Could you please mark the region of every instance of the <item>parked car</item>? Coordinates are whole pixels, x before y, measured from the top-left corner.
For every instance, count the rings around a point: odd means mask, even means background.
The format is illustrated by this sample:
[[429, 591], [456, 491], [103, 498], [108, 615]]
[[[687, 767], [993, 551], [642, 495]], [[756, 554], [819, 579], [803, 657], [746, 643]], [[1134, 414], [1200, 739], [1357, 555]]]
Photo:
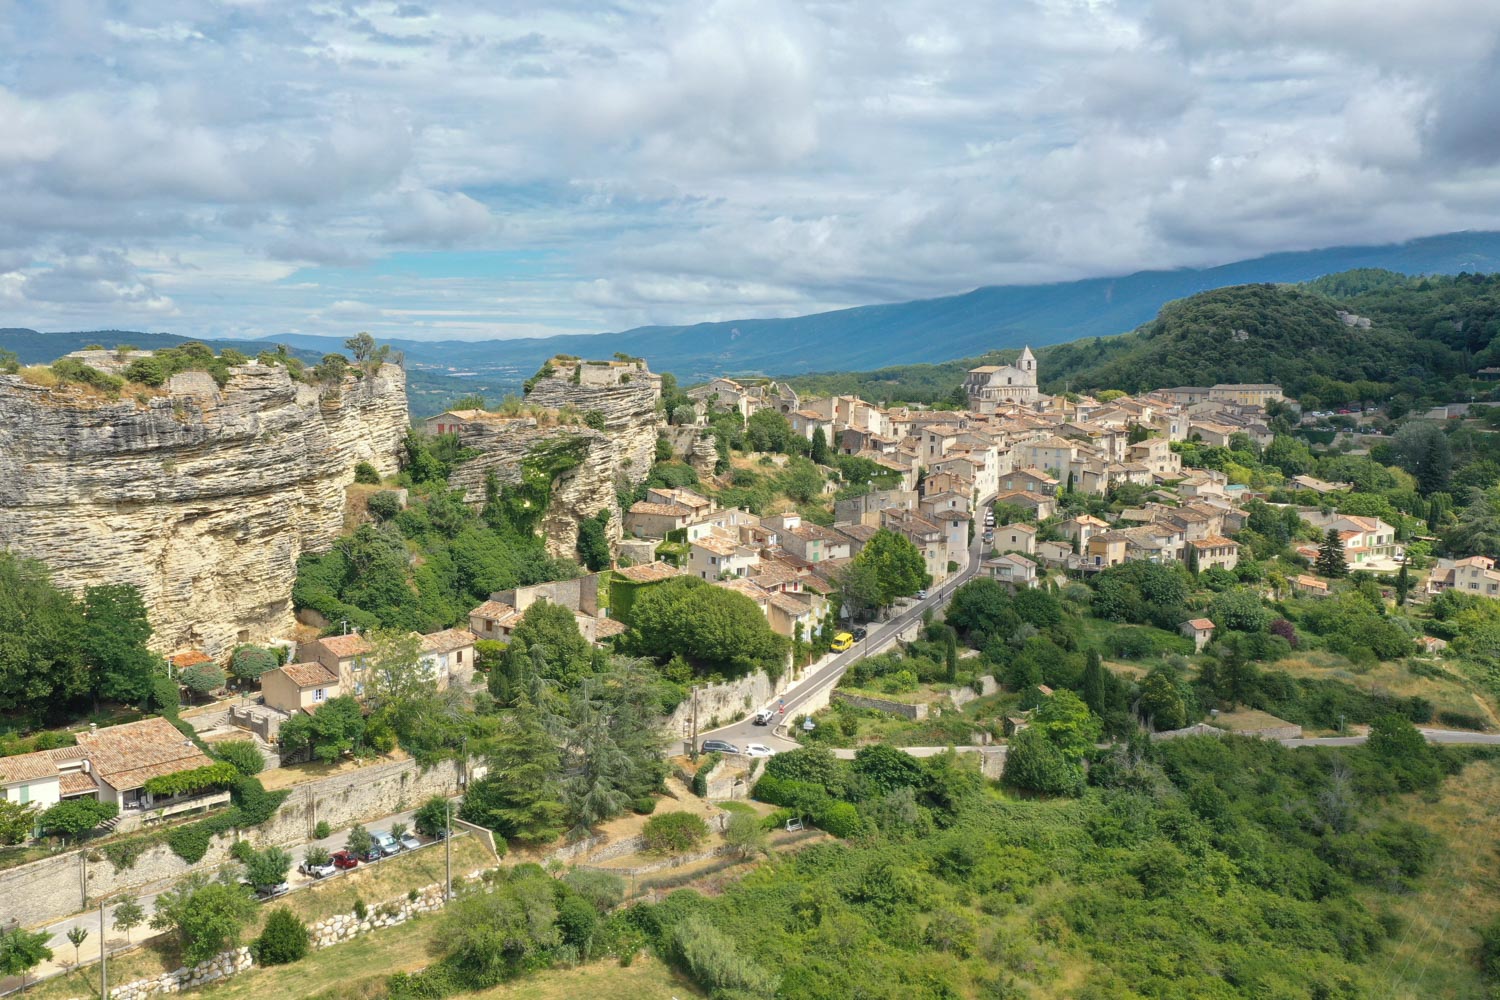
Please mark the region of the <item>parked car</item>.
[[770, 725], [775, 718], [776, 714], [774, 710], [769, 708], [764, 708], [755, 713], [752, 719], [753, 725], [762, 726]]
[[372, 846], [363, 854], [358, 856], [361, 861], [368, 863], [372, 863], [381, 859], [385, 856], [378, 843], [372, 843]]
[[922, 589], [917, 591], [916, 596], [915, 594], [917, 600], [923, 600], [927, 599], [929, 595], [927, 589]]
[[336, 869], [343, 870], [353, 869], [357, 867], [359, 863], [359, 859], [349, 851], [345, 850], [341, 850], [331, 854], [331, 863]]
[[408, 831], [402, 834], [398, 842], [403, 850], [413, 850], [422, 847], [420, 839], [414, 834]]
[[759, 744], [749, 744], [746, 748], [746, 756], [753, 758], [766, 758], [774, 755], [776, 751], [767, 746]]
[[705, 753], [716, 753], [737, 755], [741, 752], [736, 745], [721, 740], [711, 739], [703, 741], [700, 747], [700, 752]]
[[830, 650], [834, 652], [843, 652], [849, 650], [852, 646], [854, 642], [854, 638], [852, 634], [848, 632], [838, 632], [830, 644]]
[[389, 832], [377, 832], [372, 835], [375, 847], [379, 850], [381, 856], [391, 856], [400, 852], [401, 846]]
[[314, 865], [304, 861], [299, 867], [299, 871], [308, 876], [320, 879], [333, 875], [338, 869], [332, 858], [328, 863], [320, 865]]
[[862, 641], [867, 638], [868, 632], [867, 628], [863, 626], [857, 626], [852, 629], [852, 634], [855, 641]]
[[256, 889], [256, 894], [259, 899], [264, 900], [272, 899], [288, 893], [290, 889], [289, 883], [282, 882], [275, 885], [262, 887]]

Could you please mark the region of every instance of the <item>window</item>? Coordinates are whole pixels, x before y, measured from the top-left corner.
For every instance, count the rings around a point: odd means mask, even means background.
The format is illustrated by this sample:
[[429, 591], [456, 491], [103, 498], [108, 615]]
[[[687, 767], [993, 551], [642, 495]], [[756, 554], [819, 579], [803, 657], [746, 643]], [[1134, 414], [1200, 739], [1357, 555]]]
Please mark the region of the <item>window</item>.
[[355, 693], [356, 697], [363, 697], [365, 685], [362, 683], [356, 683], [355, 688]]
[[455, 654], [456, 663], [460, 665], [463, 663], [463, 650], [458, 650]]
[[314, 692], [314, 702], [322, 702], [325, 698], [325, 688], [317, 688]]
[[30, 800], [30, 794], [31, 790], [29, 785], [24, 784], [19, 787], [19, 803], [24, 804], [28, 803]]

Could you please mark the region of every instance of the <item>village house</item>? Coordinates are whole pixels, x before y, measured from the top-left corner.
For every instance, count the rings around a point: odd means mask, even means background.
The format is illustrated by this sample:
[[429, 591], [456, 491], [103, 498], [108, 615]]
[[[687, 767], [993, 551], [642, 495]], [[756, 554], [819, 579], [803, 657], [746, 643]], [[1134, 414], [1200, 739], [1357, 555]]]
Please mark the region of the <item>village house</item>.
[[369, 657], [374, 651], [374, 646], [357, 632], [344, 635], [323, 637], [303, 646], [299, 651], [298, 659], [303, 662], [312, 661], [320, 663], [337, 676], [341, 691], [363, 699], [369, 674]]
[[425, 433], [432, 436], [462, 432], [467, 425], [480, 421], [496, 419], [496, 415], [481, 409], [465, 409], [461, 410], [448, 410], [422, 421], [422, 428]]
[[882, 527], [900, 534], [913, 544], [922, 554], [925, 568], [935, 584], [947, 579], [950, 559], [945, 531], [942, 527], [912, 511], [888, 510], [882, 513]]
[[821, 595], [806, 591], [790, 592], [773, 591], [769, 593], [765, 608], [768, 624], [775, 633], [794, 638], [799, 624], [804, 641], [810, 641], [819, 635], [822, 621], [827, 612], [827, 600]]
[[439, 690], [446, 690], [451, 686], [463, 690], [472, 684], [475, 668], [475, 643], [478, 637], [468, 629], [450, 628], [433, 633], [417, 636], [421, 649], [420, 662], [425, 675], [436, 682]]
[[726, 534], [715, 532], [694, 539], [689, 543], [688, 570], [689, 574], [704, 580], [717, 580], [725, 576], [744, 577], [759, 563], [759, 557], [756, 551]]
[[1291, 582], [1294, 591], [1302, 596], [1317, 597], [1325, 597], [1329, 595], [1330, 591], [1328, 583], [1313, 576], [1305, 574], [1299, 574], [1293, 578]]
[[1324, 532], [1330, 529], [1338, 531], [1344, 550], [1346, 562], [1352, 567], [1366, 563], [1376, 563], [1381, 568], [1394, 568], [1394, 563], [1404, 555], [1404, 548], [1395, 541], [1395, 528], [1379, 518], [1331, 513], [1326, 514], [1319, 510], [1302, 510], [1301, 515], [1303, 520]]
[[1053, 540], [1037, 542], [1035, 555], [1049, 566], [1066, 566], [1078, 559], [1069, 543]]
[[685, 529], [694, 517], [694, 512], [685, 506], [641, 500], [634, 503], [625, 513], [622, 526], [625, 532], [637, 538], [664, 539], [672, 532]]
[[1094, 535], [1110, 530], [1109, 523], [1093, 515], [1083, 514], [1063, 521], [1057, 526], [1059, 531], [1067, 538], [1077, 543], [1079, 551], [1084, 551], [1090, 538]]
[[995, 496], [994, 503], [997, 506], [1003, 505], [1015, 507], [1031, 513], [1037, 521], [1045, 520], [1056, 513], [1056, 502], [1054, 498], [1034, 493], [1022, 491], [1003, 491]]
[[1298, 490], [1306, 490], [1321, 494], [1327, 494], [1337, 492], [1350, 492], [1353, 488], [1352, 484], [1341, 482], [1328, 482], [1309, 475], [1297, 475], [1292, 478], [1291, 485]]
[[1195, 652], [1200, 652], [1212, 639], [1216, 626], [1211, 620], [1204, 618], [1196, 618], [1182, 623], [1180, 627], [1180, 633], [1184, 636], [1193, 640]]
[[1428, 575], [1428, 593], [1439, 593], [1444, 590], [1455, 589], [1468, 593], [1489, 597], [1500, 597], [1500, 573], [1495, 570], [1495, 561], [1485, 556], [1474, 556], [1452, 561], [1441, 560]]
[[1084, 568], [1099, 569], [1121, 564], [1125, 561], [1130, 538], [1123, 530], [1111, 530], [1089, 536], [1085, 546], [1080, 547], [1086, 558]]
[[993, 548], [1001, 552], [1018, 552], [1030, 555], [1035, 553], [1038, 530], [1036, 526], [1021, 521], [995, 528]]
[[1244, 406], [1264, 406], [1268, 403], [1285, 399], [1281, 387], [1275, 384], [1218, 384], [1208, 390], [1208, 400], [1233, 403]]
[[339, 678], [320, 662], [310, 661], [285, 665], [261, 674], [259, 680], [263, 701], [266, 707], [289, 716], [300, 712], [313, 713], [322, 703], [340, 695]]
[[780, 522], [779, 535], [782, 549], [807, 563], [814, 563], [833, 558], [843, 558], [851, 556], [849, 539], [837, 532], [819, 525], [803, 521], [797, 515], [783, 515], [779, 518], [766, 519], [772, 523]]
[[520, 620], [522, 614], [512, 605], [493, 600], [487, 600], [469, 612], [469, 631], [477, 637], [485, 640], [508, 641], [510, 635]]
[[1004, 491], [1024, 491], [1046, 496], [1055, 496], [1059, 487], [1059, 480], [1040, 468], [1030, 467], [999, 475], [999, 488]]
[[981, 571], [992, 579], [1013, 589], [1032, 589], [1038, 586], [1037, 564], [1024, 556], [1013, 553], [1007, 553], [996, 558], [984, 560], [981, 564]]
[[145, 787], [151, 779], [210, 766], [215, 762], [164, 718], [154, 717], [116, 726], [90, 729], [77, 735], [78, 745], [89, 776], [97, 785], [97, 799], [114, 803], [125, 815], [136, 811], [142, 820], [162, 818], [184, 812], [227, 804], [230, 798], [229, 790], [192, 791], [174, 795], [153, 794]]
[[1199, 573], [1214, 568], [1233, 570], [1238, 564], [1238, 546], [1236, 542], [1223, 536], [1209, 536], [1201, 539], [1191, 540], [1187, 544], [1191, 548], [1196, 569]]

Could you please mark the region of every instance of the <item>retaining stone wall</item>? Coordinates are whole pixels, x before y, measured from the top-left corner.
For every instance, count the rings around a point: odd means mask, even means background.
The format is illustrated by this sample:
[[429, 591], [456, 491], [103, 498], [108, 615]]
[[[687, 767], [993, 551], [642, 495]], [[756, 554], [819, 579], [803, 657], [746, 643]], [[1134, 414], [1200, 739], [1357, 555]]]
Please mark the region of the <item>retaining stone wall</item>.
[[859, 708], [872, 709], [895, 714], [914, 721], [925, 720], [929, 714], [929, 706], [925, 704], [909, 704], [883, 699], [852, 694], [835, 690], [832, 698]]

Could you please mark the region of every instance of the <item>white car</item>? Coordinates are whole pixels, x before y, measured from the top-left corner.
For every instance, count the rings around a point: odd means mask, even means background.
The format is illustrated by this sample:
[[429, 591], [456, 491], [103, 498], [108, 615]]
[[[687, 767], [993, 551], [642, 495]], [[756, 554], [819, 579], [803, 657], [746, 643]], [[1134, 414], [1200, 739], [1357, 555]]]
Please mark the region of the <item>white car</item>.
[[748, 757], [753, 758], [765, 758], [773, 755], [777, 752], [765, 745], [755, 744], [749, 744], [746, 748], [745, 752]]

